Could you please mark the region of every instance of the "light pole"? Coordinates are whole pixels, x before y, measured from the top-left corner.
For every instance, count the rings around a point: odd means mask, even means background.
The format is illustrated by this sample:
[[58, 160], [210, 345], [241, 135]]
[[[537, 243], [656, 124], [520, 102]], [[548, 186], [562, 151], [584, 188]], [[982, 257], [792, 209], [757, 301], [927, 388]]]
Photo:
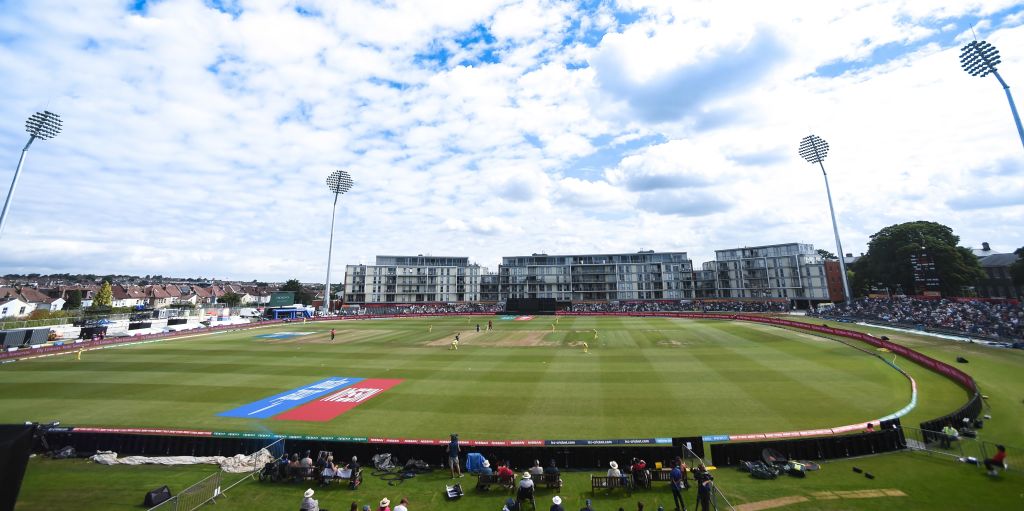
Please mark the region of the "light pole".
[[334, 200], [332, 212], [331, 228], [325, 285], [323, 308], [324, 317], [328, 314], [331, 300], [330, 289], [330, 274], [333, 243], [334, 230], [336, 214], [336, 208], [339, 195], [343, 194], [349, 191], [353, 185], [352, 179], [348, 172], [341, 170], [336, 170], [328, 176], [326, 182], [329, 188], [334, 194]]
[[1003, 88], [1008, 100], [1010, 107], [1022, 145], [1024, 145], [1024, 129], [1008, 85], [999, 74], [996, 67], [1001, 61], [998, 50], [988, 42], [975, 40], [962, 47], [960, 58], [961, 65], [965, 72], [973, 76], [985, 77], [989, 74], [994, 75]]
[[799, 149], [799, 155], [809, 162], [819, 164], [824, 176], [833, 229], [835, 237], [845, 298], [844, 302], [852, 299], [848, 281], [845, 260], [845, 256], [842, 248], [832, 201], [827, 175], [822, 162], [826, 156], [829, 148], [828, 143], [819, 137], [814, 135], [810, 135], [802, 139]]
[[31, 136], [22, 151], [10, 188], [0, 215], [0, 234], [1, 236], [6, 222], [7, 216], [21, 171], [29, 148], [36, 139], [46, 140], [55, 137], [62, 130], [62, 122], [59, 115], [48, 111], [35, 113], [26, 120], [26, 130]]

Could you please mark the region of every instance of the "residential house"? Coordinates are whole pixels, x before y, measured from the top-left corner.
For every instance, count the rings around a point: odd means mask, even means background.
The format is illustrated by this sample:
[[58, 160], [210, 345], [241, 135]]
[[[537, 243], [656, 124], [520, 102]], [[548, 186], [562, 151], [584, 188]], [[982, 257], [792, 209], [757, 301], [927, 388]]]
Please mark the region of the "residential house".
[[112, 295], [112, 307], [129, 307], [134, 308], [147, 305], [148, 298], [145, 290], [138, 286], [132, 285], [115, 285], [111, 287]]
[[33, 308], [32, 305], [22, 300], [16, 295], [4, 295], [3, 291], [7, 289], [14, 289], [12, 288], [0, 288], [0, 318], [15, 318], [24, 316], [32, 312]]
[[203, 305], [207, 304], [211, 302], [211, 296], [208, 288], [202, 287], [194, 284], [191, 288], [191, 294], [195, 296], [197, 305]]
[[164, 286], [165, 292], [170, 296], [172, 300], [171, 305], [179, 302], [182, 296], [181, 289], [177, 285], [169, 284]]
[[173, 299], [161, 285], [150, 285], [145, 288], [146, 294], [149, 304], [149, 306], [155, 309], [165, 308], [173, 303]]
[[20, 290], [21, 299], [32, 306], [32, 310], [58, 311], [62, 309], [65, 301], [62, 297], [54, 298], [36, 288], [26, 287], [22, 287]]
[[225, 285], [225, 291], [234, 293], [240, 296], [240, 305], [251, 305], [257, 303], [257, 298], [250, 293], [250, 289], [245, 286], [232, 284], [232, 285]]
[[81, 293], [82, 300], [81, 305], [83, 308], [87, 308], [91, 306], [93, 302], [95, 294], [99, 291], [99, 286], [85, 286], [75, 285], [73, 286], [64, 286], [58, 287], [58, 293], [60, 297], [66, 300], [69, 298], [69, 293], [76, 290]]

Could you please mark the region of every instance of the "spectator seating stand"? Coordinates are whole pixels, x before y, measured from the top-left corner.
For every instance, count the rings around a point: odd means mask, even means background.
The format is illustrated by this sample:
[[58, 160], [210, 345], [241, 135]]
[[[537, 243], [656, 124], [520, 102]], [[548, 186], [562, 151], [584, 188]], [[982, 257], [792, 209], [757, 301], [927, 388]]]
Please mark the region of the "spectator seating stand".
[[546, 488], [551, 489], [561, 489], [563, 483], [559, 473], [546, 473], [541, 476], [540, 483], [544, 484]]
[[632, 492], [632, 487], [631, 478], [627, 475], [616, 477], [601, 476], [595, 475], [591, 475], [591, 481], [592, 493], [595, 493], [597, 490], [602, 489], [610, 491], [616, 488], [623, 488], [630, 496]]
[[498, 485], [507, 490], [511, 490], [515, 485], [516, 476], [514, 475], [510, 477], [501, 478], [495, 474], [484, 475], [486, 474], [480, 474], [477, 481], [476, 488], [478, 490], [484, 491], [489, 490], [491, 485]]

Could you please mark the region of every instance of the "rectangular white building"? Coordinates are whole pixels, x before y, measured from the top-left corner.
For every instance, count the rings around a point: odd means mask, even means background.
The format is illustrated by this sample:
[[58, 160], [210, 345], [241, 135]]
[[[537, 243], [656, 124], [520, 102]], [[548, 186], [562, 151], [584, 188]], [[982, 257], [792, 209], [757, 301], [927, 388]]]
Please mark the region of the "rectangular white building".
[[481, 275], [487, 271], [478, 265], [469, 263], [469, 257], [419, 256], [377, 256], [374, 265], [346, 265], [344, 286], [344, 300], [346, 304], [372, 304], [376, 303], [399, 304], [473, 302], [481, 302], [480, 291]]

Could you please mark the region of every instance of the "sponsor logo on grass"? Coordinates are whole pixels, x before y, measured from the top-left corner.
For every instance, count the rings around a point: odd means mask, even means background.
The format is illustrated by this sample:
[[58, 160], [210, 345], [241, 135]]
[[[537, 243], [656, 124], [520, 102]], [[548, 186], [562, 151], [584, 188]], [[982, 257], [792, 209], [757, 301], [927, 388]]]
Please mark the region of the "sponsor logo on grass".
[[280, 420], [292, 420], [322, 422], [331, 420], [403, 381], [402, 379], [367, 379], [326, 396], [275, 416], [274, 418]]
[[223, 417], [248, 418], [269, 418], [276, 415], [340, 389], [351, 386], [362, 381], [364, 378], [330, 377], [308, 385], [273, 396], [218, 414]]
[[282, 339], [286, 338], [302, 336], [311, 334], [314, 332], [278, 332], [274, 333], [263, 334], [255, 336], [256, 338], [273, 339]]
[[534, 319], [534, 316], [519, 316], [515, 318], [515, 321], [528, 321]]

